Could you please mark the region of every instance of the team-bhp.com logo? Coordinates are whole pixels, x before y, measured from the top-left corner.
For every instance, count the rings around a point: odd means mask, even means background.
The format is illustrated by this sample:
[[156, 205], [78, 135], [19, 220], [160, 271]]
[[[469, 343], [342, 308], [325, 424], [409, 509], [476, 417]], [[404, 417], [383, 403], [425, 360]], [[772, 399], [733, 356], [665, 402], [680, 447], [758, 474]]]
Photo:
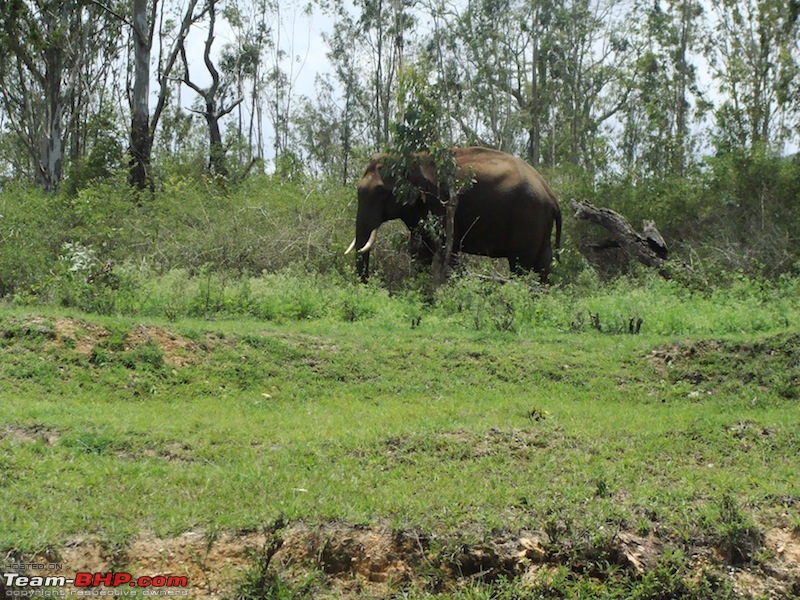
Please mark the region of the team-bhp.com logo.
[[[76, 573], [75, 577], [27, 575], [11, 572], [1, 574], [5, 587], [7, 597], [54, 596], [66, 595], [67, 590], [57, 589], [72, 586], [77, 589], [70, 590], [70, 595], [83, 596], [125, 596], [124, 590], [131, 588], [142, 588], [141, 595], [175, 596], [187, 594], [188, 579], [184, 576], [144, 576], [136, 577], [126, 572], [93, 573], [83, 572]], [[113, 589], [107, 590], [103, 589], [97, 590], [102, 586]], [[54, 594], [47, 593], [48, 590], [55, 592]]]

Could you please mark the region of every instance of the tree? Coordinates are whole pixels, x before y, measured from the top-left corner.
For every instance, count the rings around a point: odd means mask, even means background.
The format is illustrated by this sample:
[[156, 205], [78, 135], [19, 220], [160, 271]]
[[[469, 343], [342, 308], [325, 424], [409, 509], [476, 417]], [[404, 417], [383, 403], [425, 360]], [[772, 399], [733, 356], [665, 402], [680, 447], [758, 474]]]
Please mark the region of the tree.
[[[166, 104], [172, 72], [179, 53], [192, 25], [202, 17], [204, 13], [194, 14], [198, 0], [188, 0], [178, 31], [167, 54], [163, 53], [163, 43], [160, 47], [162, 53], [159, 57], [157, 76], [159, 87], [157, 102], [152, 116], [149, 111], [151, 54], [155, 36], [155, 27], [159, 0], [133, 0], [133, 15], [130, 21], [117, 12], [111, 13], [130, 26], [134, 61], [133, 83], [130, 97], [131, 107], [130, 164], [130, 184], [141, 190], [153, 189], [153, 182], [150, 168], [153, 140], [158, 123]], [[158, 32], [162, 42], [166, 36], [166, 31], [162, 29]]]
[[[439, 57], [437, 61], [440, 65], [440, 80], [448, 82], [449, 94], [455, 97], [457, 104], [451, 114], [457, 123], [463, 137], [470, 142], [514, 152], [521, 150], [523, 142], [520, 137], [526, 129], [524, 112], [528, 107], [528, 79], [529, 71], [526, 55], [530, 37], [524, 30], [523, 23], [529, 23], [529, 19], [520, 15], [511, 0], [471, 0], [460, 14], [451, 15], [452, 25], [437, 28], [445, 33], [428, 43]], [[545, 103], [538, 103], [537, 108], [547, 110]]]
[[341, 173], [341, 180], [343, 185], [348, 182], [350, 175], [350, 159], [353, 151], [354, 139], [354, 130], [358, 120], [359, 107], [364, 107], [364, 92], [359, 82], [359, 71], [357, 63], [357, 52], [356, 43], [358, 30], [355, 22], [340, 7], [339, 12], [340, 19], [335, 23], [332, 35], [327, 39], [331, 49], [327, 56], [334, 66], [336, 79], [341, 87], [340, 108], [340, 118], [336, 120], [339, 131], [342, 158]]
[[359, 37], [364, 40], [368, 50], [368, 61], [371, 66], [370, 83], [372, 98], [371, 114], [372, 144], [375, 149], [381, 149], [389, 141], [392, 118], [394, 109], [392, 104], [394, 99], [399, 75], [402, 69], [406, 48], [407, 37], [410, 33], [414, 24], [414, 19], [410, 13], [414, 0], [358, 0], [355, 5], [362, 11], [358, 22], [361, 33]]
[[262, 98], [266, 88], [265, 67], [266, 62], [264, 53], [270, 42], [272, 30], [267, 19], [268, 7], [266, 1], [226, 4], [222, 14], [233, 32], [233, 41], [223, 47], [219, 63], [222, 72], [235, 82], [237, 96], [244, 99], [237, 107], [237, 129], [240, 142], [238, 159], [240, 164], [252, 163], [256, 160], [265, 160], [264, 113]]
[[150, 125], [149, 98], [151, 50], [153, 39], [153, 29], [155, 25], [155, 16], [156, 2], [152, 4], [152, 13], [148, 14], [149, 0], [133, 0], [133, 15], [131, 27], [134, 61], [134, 76], [131, 100], [130, 164], [130, 184], [141, 190], [152, 187], [153, 183], [150, 174], [150, 165], [153, 135]]
[[799, 19], [800, 9], [796, 0], [724, 0], [715, 4], [716, 28], [706, 51], [721, 92], [727, 97], [717, 112], [719, 132], [718, 141], [725, 147], [753, 148], [758, 146], [781, 149], [791, 134], [791, 123], [800, 117], [800, 23]]
[[600, 128], [624, 106], [627, 90], [623, 72], [630, 51], [618, 31], [617, 0], [472, 0], [456, 19], [456, 38], [451, 43], [449, 64], [457, 83], [451, 85], [463, 107], [455, 113], [460, 126], [468, 139], [515, 152], [526, 146], [530, 162], [552, 166], [567, 161], [592, 169], [601, 148]]
[[641, 175], [664, 177], [668, 174], [684, 175], [692, 154], [691, 122], [702, 117], [709, 105], [698, 87], [695, 63], [699, 50], [703, 32], [701, 5], [695, 0], [667, 0], [649, 5], [641, 3], [636, 11], [644, 16], [634, 33], [638, 57], [631, 74], [633, 84], [632, 101], [628, 106], [624, 119], [623, 146], [623, 161], [630, 170]]
[[216, 175], [227, 177], [229, 172], [226, 162], [226, 149], [223, 143], [219, 120], [231, 112], [243, 101], [242, 97], [232, 101], [228, 100], [231, 81], [222, 81], [219, 72], [215, 66], [211, 56], [211, 51], [215, 35], [216, 13], [216, 6], [217, 0], [208, 0], [205, 10], [209, 16], [208, 31], [203, 54], [204, 63], [211, 77], [211, 85], [205, 88], [201, 87], [191, 80], [189, 70], [189, 66], [183, 41], [180, 45], [180, 52], [184, 69], [183, 82], [200, 96], [205, 104], [205, 109], [197, 112], [205, 118], [209, 131], [209, 170]]
[[111, 64], [118, 54], [118, 47], [113, 41], [117, 29], [106, 18], [106, 13], [93, 5], [45, 0], [0, 0], [0, 94], [8, 123], [26, 151], [28, 165], [17, 164], [26, 171], [31, 171], [36, 182], [47, 190], [54, 190], [63, 177], [67, 140], [71, 141], [74, 157], [82, 145], [79, 135], [80, 111], [88, 105], [87, 96], [92, 93], [91, 82], [104, 82], [102, 76], [92, 77], [93, 66]]
[[354, 130], [364, 122], [355, 112], [353, 96], [341, 89], [330, 74], [316, 76], [314, 99], [304, 98], [301, 102], [300, 109], [295, 118], [294, 137], [296, 146], [301, 150], [307, 165], [313, 173], [328, 179], [337, 181], [344, 185], [351, 183], [354, 176], [360, 173], [361, 164], [353, 169], [353, 158], [359, 141]]
[[[266, 84], [268, 91], [268, 98], [266, 102], [268, 114], [272, 122], [274, 137], [273, 145], [276, 165], [281, 162], [281, 156], [286, 153], [286, 163], [294, 163], [296, 158], [290, 147], [295, 98], [295, 86], [300, 72], [306, 61], [294, 52], [295, 35], [294, 26], [297, 15], [296, 9], [286, 15], [281, 0], [272, 0], [269, 6], [273, 14], [273, 23], [272, 34], [266, 41]], [[292, 24], [290, 35], [286, 36], [286, 26], [284, 19], [288, 16]], [[310, 11], [310, 4], [305, 10]]]
[[352, 165], [354, 153], [370, 145], [367, 132], [371, 129], [370, 111], [374, 104], [370, 96], [370, 86], [365, 80], [365, 72], [358, 65], [363, 62], [360, 25], [342, 3], [335, 2], [323, 7], [335, 20], [331, 31], [323, 35], [328, 48], [327, 57], [333, 68], [333, 73], [318, 75], [315, 82], [315, 99], [304, 99], [298, 118], [296, 136], [297, 142], [314, 167], [329, 177], [337, 179], [345, 186], [356, 173]]
[[410, 181], [408, 174], [416, 169], [418, 161], [432, 161], [437, 185], [436, 197], [442, 204], [444, 211], [440, 220], [431, 214], [428, 220], [420, 225], [426, 232], [426, 237], [435, 241], [434, 254], [432, 263], [434, 284], [439, 285], [444, 284], [451, 272], [455, 230], [455, 219], [459, 195], [472, 184], [472, 176], [460, 169], [452, 150], [452, 141], [442, 136], [441, 102], [434, 87], [427, 82], [423, 74], [429, 71], [426, 65], [405, 69], [401, 75], [398, 98], [402, 117], [393, 126], [393, 136], [384, 168], [388, 169], [396, 183], [393, 193], [401, 201], [415, 202], [421, 192]]

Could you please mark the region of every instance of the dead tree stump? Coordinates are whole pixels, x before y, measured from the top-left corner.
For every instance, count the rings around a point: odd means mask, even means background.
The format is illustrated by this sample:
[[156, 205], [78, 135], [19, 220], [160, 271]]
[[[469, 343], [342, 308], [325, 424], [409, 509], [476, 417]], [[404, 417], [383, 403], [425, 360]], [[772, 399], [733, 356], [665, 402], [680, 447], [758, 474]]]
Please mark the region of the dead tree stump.
[[669, 278], [666, 266], [668, 259], [668, 250], [665, 242], [653, 221], [645, 221], [642, 235], [636, 232], [622, 215], [608, 208], [599, 208], [586, 201], [578, 202], [572, 199], [569, 204], [575, 214], [576, 219], [586, 220], [601, 226], [609, 232], [613, 238], [604, 242], [599, 248], [620, 248], [629, 258], [642, 263], [649, 267], [657, 269], [662, 276]]

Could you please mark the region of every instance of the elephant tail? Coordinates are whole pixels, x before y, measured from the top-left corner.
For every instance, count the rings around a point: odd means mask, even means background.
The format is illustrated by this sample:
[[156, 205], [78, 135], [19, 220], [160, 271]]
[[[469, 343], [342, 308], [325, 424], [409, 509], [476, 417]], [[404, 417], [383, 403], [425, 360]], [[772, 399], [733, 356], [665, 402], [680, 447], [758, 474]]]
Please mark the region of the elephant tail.
[[562, 224], [562, 215], [560, 207], [556, 201], [555, 208], [555, 219], [556, 229], [555, 250], [559, 249], [561, 244]]

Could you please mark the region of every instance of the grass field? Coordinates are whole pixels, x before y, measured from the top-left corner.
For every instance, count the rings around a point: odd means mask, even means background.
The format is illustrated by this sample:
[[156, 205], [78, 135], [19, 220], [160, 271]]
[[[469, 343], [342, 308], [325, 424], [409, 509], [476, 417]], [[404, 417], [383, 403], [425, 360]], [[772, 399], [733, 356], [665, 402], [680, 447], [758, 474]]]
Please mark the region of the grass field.
[[[800, 592], [800, 476], [800, 334], [793, 279], [767, 288], [748, 283], [717, 293], [700, 294], [657, 280], [578, 294], [561, 288], [534, 295], [524, 284], [453, 283], [433, 299], [320, 281], [317, 277], [284, 275], [216, 285], [214, 319], [190, 318], [192, 299], [203, 298], [202, 279], [179, 288], [160, 283], [157, 307], [124, 316], [101, 316], [50, 307], [0, 308], [0, 548], [18, 561], [30, 556], [98, 569], [157, 568], [135, 549], [147, 539], [162, 548], [200, 536], [194, 558], [160, 562], [160, 571], [189, 573], [193, 593], [234, 597], [452, 597], [475, 598], [560, 597], [718, 598]], [[215, 544], [237, 546], [237, 560], [214, 557]], [[627, 334], [630, 320], [643, 319], [639, 335]], [[366, 533], [374, 535], [372, 554], [364, 550]], [[95, 562], [76, 551], [92, 546]]]

